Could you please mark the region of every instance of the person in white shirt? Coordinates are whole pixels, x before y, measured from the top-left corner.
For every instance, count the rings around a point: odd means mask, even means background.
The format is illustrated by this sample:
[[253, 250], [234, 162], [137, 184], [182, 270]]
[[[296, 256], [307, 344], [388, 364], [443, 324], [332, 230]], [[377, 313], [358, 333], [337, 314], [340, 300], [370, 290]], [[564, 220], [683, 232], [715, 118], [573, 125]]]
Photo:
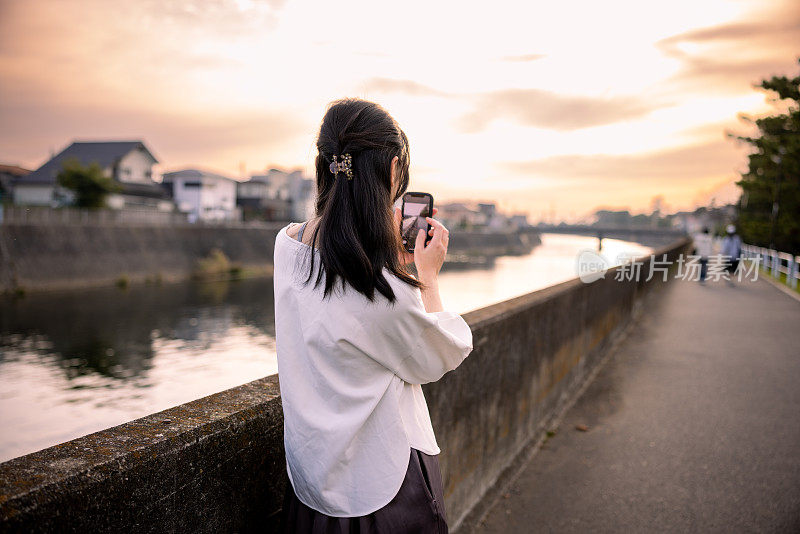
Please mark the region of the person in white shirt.
[[699, 279], [700, 283], [704, 283], [706, 278], [708, 261], [713, 252], [713, 240], [708, 227], [704, 227], [702, 231], [694, 236], [693, 237], [695, 253], [698, 256], [701, 267]]
[[[444, 309], [438, 290], [438, 277], [448, 245], [449, 231], [430, 216], [429, 244], [424, 230], [419, 230], [412, 255], [401, 248], [401, 213], [393, 205], [409, 187], [409, 150], [407, 137], [393, 118], [379, 105], [355, 98], [334, 102], [325, 113], [317, 140], [315, 217], [301, 224], [291, 223], [280, 230], [275, 240], [274, 258], [276, 346], [284, 422], [284, 440], [288, 480], [282, 514], [283, 532], [448, 532], [437, 444], [421, 384], [432, 382], [458, 367], [472, 350], [472, 331], [460, 315]], [[416, 278], [407, 268], [414, 263]]]

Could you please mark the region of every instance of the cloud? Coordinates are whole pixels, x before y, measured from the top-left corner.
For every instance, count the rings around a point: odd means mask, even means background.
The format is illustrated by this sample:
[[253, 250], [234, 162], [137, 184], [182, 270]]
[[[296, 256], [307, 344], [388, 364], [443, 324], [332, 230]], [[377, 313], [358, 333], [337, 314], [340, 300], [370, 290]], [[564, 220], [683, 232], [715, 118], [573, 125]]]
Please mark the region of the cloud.
[[[144, 102], [175, 101], [183, 105], [214, 90], [227, 89], [222, 80], [247, 77], [248, 60], [256, 63], [259, 58], [241, 53], [250, 37], [264, 35], [277, 20], [277, 15], [270, 3], [226, 0], [216, 2], [143, 0], [135, 2], [121, 2], [110, 11], [106, 0], [77, 0], [73, 2], [46, 0], [30, 0], [23, 3], [2, 3], [4, 7], [0, 13], [0, 70], [6, 74], [0, 90], [5, 95], [13, 91], [26, 94], [57, 87], [57, 94], [47, 96], [63, 101], [86, 102], [113, 101], [121, 105]], [[232, 82], [228, 98], [219, 105], [235, 105], [234, 97], [247, 92]]]
[[365, 83], [365, 88], [368, 92], [391, 93], [401, 93], [412, 96], [438, 96], [443, 97], [449, 95], [446, 93], [411, 80], [400, 80], [377, 77], [369, 79]]
[[266, 154], [279, 155], [281, 149], [312, 131], [312, 126], [285, 111], [264, 109], [209, 111], [203, 114], [176, 111], [110, 107], [87, 104], [66, 105], [51, 100], [46, 102], [2, 104], [0, 111], [5, 127], [0, 133], [0, 144], [3, 148], [0, 158], [11, 161], [21, 161], [36, 168], [49, 155], [42, 152], [43, 148], [60, 149], [73, 140], [141, 139], [146, 142], [164, 164], [171, 165], [188, 163], [200, 157], [210, 161], [229, 160], [232, 153], [265, 154], [262, 161], [267, 162]]
[[543, 54], [525, 54], [519, 55], [506, 56], [502, 58], [504, 61], [517, 62], [529, 62], [544, 58], [547, 55]]
[[717, 94], [721, 92], [737, 94], [750, 92], [753, 85], [773, 75], [784, 75], [796, 66], [798, 52], [797, 45], [800, 40], [800, 5], [795, 0], [791, 0], [782, 4], [767, 18], [745, 22], [736, 22], [696, 29], [658, 41], [656, 45], [664, 54], [684, 62], [681, 70], [665, 82], [687, 88], [711, 89]]
[[[154, 36], [157, 43], [180, 41], [184, 50], [196, 44], [219, 40], [230, 42], [268, 31], [277, 27], [279, 12], [285, 0], [256, 1], [252, 0], [181, 0], [175, 1], [153, 0], [138, 0], [134, 2], [113, 2], [113, 8], [108, 0], [77, 0], [70, 2], [55, 0], [27, 0], [23, 2], [0, 2], [0, 51], [18, 53], [37, 53], [50, 52], [55, 43], [61, 42], [68, 48], [91, 54], [93, 58], [103, 58], [108, 46], [139, 49], [149, 47], [154, 43], [146, 41]], [[170, 56], [180, 54], [181, 48], [175, 47]], [[31, 33], [36, 34], [38, 38], [31, 38]]]
[[742, 163], [747, 152], [745, 148], [731, 140], [723, 139], [646, 153], [623, 155], [561, 155], [521, 162], [507, 162], [500, 165], [503, 170], [516, 174], [542, 176], [571, 182], [575, 184], [592, 184], [596, 187], [602, 187], [604, 179], [610, 183], [626, 183], [639, 186], [643, 180], [651, 180], [689, 185], [699, 179], [733, 174]]
[[246, 58], [233, 54], [252, 36], [264, 36], [277, 22], [278, 12], [284, 1], [221, 0], [212, 2], [198, 0], [118, 2], [111, 12], [106, 0], [31, 0], [24, 2], [0, 2], [0, 68], [6, 75], [0, 86], [0, 158], [36, 166], [47, 157], [47, 149], [59, 149], [75, 138], [144, 138], [165, 161], [214, 156], [235, 166], [239, 156], [232, 156], [239, 147], [253, 155], [286, 146], [309, 126], [278, 104], [265, 105], [266, 99], [244, 106], [247, 90], [235, 83], [235, 76], [246, 70]]
[[562, 131], [568, 131], [614, 123], [641, 117], [664, 105], [631, 97], [621, 97], [605, 98], [561, 95], [556, 93], [538, 89], [506, 89], [476, 96], [472, 111], [461, 117], [457, 122], [456, 127], [465, 133], [474, 133], [483, 130], [493, 121], [499, 119], [507, 119], [523, 125]]

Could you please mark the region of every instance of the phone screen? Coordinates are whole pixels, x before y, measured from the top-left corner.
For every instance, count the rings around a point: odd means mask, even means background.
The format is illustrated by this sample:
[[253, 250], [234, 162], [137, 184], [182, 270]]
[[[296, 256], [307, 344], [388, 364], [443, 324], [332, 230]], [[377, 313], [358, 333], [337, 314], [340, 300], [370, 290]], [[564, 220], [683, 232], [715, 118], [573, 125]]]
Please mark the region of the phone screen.
[[432, 197], [427, 194], [417, 194], [409, 193], [404, 196], [402, 220], [402, 238], [403, 246], [409, 251], [413, 251], [415, 246], [417, 234], [421, 228], [426, 231], [426, 243], [431, 238], [427, 234], [429, 225], [425, 217], [431, 216], [431, 211]]

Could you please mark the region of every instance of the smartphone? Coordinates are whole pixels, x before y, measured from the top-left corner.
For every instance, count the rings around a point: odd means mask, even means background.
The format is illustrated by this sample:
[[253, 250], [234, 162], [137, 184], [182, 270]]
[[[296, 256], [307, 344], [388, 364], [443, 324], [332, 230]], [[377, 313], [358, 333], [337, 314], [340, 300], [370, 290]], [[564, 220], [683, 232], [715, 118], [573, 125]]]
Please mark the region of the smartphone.
[[414, 251], [417, 236], [420, 229], [424, 229], [426, 233], [426, 245], [433, 237], [427, 234], [432, 226], [427, 222], [426, 217], [432, 216], [433, 210], [433, 197], [431, 194], [422, 192], [408, 192], [404, 194], [402, 204], [402, 217], [401, 228], [402, 244], [406, 251], [410, 252]]

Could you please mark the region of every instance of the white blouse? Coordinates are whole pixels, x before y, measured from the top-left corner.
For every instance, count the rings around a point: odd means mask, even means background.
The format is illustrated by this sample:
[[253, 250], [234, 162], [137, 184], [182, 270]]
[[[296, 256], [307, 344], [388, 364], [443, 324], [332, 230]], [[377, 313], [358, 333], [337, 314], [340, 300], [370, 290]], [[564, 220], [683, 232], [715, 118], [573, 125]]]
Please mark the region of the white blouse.
[[384, 274], [397, 298], [393, 306], [376, 290], [374, 303], [351, 287], [344, 288], [340, 278], [328, 299], [322, 300], [322, 287], [313, 287], [320, 256], [315, 247], [315, 275], [308, 285], [302, 285], [310, 267], [304, 260], [312, 247], [287, 235], [288, 224], [277, 233], [274, 251], [274, 283], [276, 339], [279, 378], [284, 417], [284, 439], [288, 476], [299, 500], [311, 508], [330, 516], [349, 517], [368, 515], [389, 503], [400, 489], [407, 471], [411, 446], [431, 456], [439, 453], [421, 384], [435, 381], [458, 366], [472, 350], [472, 332], [463, 318], [454, 312], [426, 312], [420, 293], [384, 268]]

